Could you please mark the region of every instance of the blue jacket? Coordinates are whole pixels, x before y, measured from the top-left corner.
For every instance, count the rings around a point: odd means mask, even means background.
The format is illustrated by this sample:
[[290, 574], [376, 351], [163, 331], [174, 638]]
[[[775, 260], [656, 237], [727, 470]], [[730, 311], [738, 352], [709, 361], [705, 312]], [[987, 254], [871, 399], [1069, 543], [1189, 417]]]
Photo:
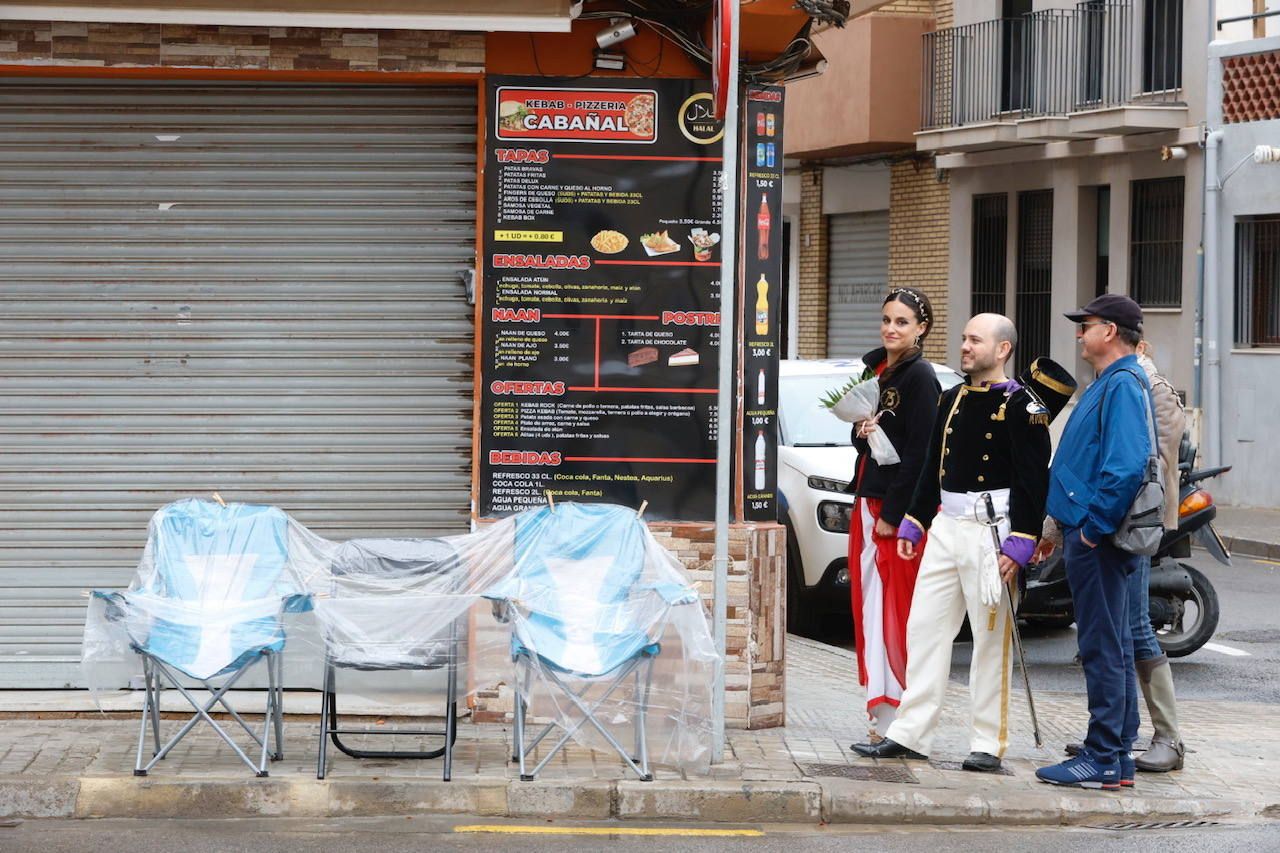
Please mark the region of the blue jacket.
[[1145, 467], [1151, 451], [1146, 419], [1150, 406], [1150, 390], [1147, 378], [1135, 355], [1126, 355], [1107, 367], [1083, 393], [1068, 421], [1051, 466], [1046, 512], [1066, 529], [1080, 528], [1085, 538], [1095, 544], [1116, 530], [1130, 508], [1143, 479]]

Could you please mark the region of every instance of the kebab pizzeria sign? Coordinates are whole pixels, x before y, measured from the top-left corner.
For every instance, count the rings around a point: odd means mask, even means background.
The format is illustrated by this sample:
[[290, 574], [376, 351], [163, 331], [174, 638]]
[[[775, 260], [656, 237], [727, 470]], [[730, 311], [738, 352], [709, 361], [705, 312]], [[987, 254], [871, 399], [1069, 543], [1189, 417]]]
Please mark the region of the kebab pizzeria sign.
[[519, 142], [528, 141], [635, 144], [656, 142], [658, 137], [656, 107], [659, 93], [651, 89], [571, 89], [498, 87], [495, 137], [500, 140]]

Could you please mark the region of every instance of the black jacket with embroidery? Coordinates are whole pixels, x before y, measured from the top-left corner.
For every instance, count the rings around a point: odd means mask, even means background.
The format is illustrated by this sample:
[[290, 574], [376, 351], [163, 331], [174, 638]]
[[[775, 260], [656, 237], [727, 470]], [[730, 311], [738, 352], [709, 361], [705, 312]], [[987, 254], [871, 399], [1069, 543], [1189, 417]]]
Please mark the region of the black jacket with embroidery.
[[1051, 448], [1046, 409], [1028, 390], [1012, 382], [1009, 390], [963, 384], [949, 389], [941, 395], [924, 465], [907, 513], [922, 529], [928, 529], [937, 513], [943, 491], [962, 493], [1010, 488], [1009, 515], [1012, 533], [1034, 540], [1040, 536], [1048, 487], [1048, 469]]
[[[857, 437], [856, 424], [853, 429], [852, 442], [858, 453], [857, 468], [851, 490], [861, 497], [882, 500], [881, 519], [896, 528], [906, 511], [923, 465], [941, 388], [932, 365], [917, 352], [896, 365], [887, 378], [882, 376], [880, 383], [880, 409], [887, 412], [880, 417], [879, 424], [901, 458], [898, 464], [881, 466], [872, 457], [867, 440]], [[881, 347], [866, 354], [862, 360], [867, 367], [863, 378], [875, 377], [875, 370], [888, 358], [885, 349]]]

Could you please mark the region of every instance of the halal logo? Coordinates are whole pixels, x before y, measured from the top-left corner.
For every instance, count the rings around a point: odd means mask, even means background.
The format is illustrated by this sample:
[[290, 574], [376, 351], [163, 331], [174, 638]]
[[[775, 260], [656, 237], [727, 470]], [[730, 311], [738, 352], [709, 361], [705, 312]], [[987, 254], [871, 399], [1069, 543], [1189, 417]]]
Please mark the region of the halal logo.
[[691, 96], [681, 105], [678, 118], [678, 124], [683, 135], [692, 142], [703, 145], [709, 145], [720, 141], [724, 133], [723, 122], [715, 119], [713, 113], [714, 104], [712, 93], [698, 93]]

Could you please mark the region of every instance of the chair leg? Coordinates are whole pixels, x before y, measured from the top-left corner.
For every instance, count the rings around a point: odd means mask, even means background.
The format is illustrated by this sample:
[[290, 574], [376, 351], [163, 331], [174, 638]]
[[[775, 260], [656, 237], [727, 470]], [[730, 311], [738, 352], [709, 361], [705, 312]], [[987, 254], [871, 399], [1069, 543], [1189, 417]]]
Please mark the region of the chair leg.
[[270, 749], [270, 743], [274, 721], [275, 687], [276, 687], [274, 663], [272, 659], [273, 655], [271, 651], [263, 651], [268, 677], [268, 685], [266, 711], [264, 715], [261, 742], [261, 757], [256, 771], [257, 777], [266, 777], [270, 774], [267, 769]]
[[278, 761], [283, 760], [284, 756], [283, 702], [283, 657], [281, 653], [273, 654], [276, 664], [275, 717], [276, 741], [276, 750], [273, 756], [273, 760]]
[[638, 747], [638, 761], [642, 772], [641, 781], [652, 781], [654, 777], [650, 769], [647, 745], [646, 723], [652, 680], [653, 669], [656, 662], [656, 658], [650, 658], [645, 669], [644, 685], [643, 690], [639, 697], [639, 703], [636, 722], [635, 721]]
[[546, 676], [577, 709], [582, 716], [573, 726], [566, 728], [563, 735], [534, 768], [529, 778], [534, 778], [541, 769], [585, 724], [590, 723], [615, 750], [627, 765], [644, 781], [652, 780], [628, 754], [628, 752], [617, 740], [594, 716], [595, 712], [630, 675], [641, 662], [641, 658], [633, 658], [623, 671], [618, 673], [603, 694], [588, 705], [581, 695], [573, 691], [552, 671], [548, 670]]
[[330, 699], [333, 694], [334, 667], [327, 660], [325, 670], [322, 694], [320, 736], [317, 767], [317, 779], [324, 779], [327, 771], [327, 747], [330, 730], [333, 726], [330, 716]]
[[161, 744], [160, 733], [160, 720], [161, 700], [163, 685], [157, 674], [152, 670], [149, 678], [144, 677], [150, 691], [153, 712], [151, 716], [153, 741], [153, 757], [159, 752]]
[[[526, 703], [525, 699], [527, 683], [527, 679], [521, 677], [517, 671], [517, 690], [515, 698], [515, 723], [514, 727], [515, 757], [518, 762], [520, 779], [525, 782], [533, 777], [526, 774], [526, 752], [524, 741]], [[527, 661], [526, 669], [531, 666]]]
[[134, 772], [134, 776], [144, 776], [148, 774], [144, 766], [143, 754], [149, 722], [148, 718], [152, 711], [151, 668], [149, 660], [143, 657], [144, 675], [144, 705], [141, 717], [137, 748], [136, 762]]
[[455, 641], [452, 645], [450, 661], [448, 667], [448, 674], [443, 763], [443, 781], [451, 781], [453, 748], [456, 734], [457, 646]]

